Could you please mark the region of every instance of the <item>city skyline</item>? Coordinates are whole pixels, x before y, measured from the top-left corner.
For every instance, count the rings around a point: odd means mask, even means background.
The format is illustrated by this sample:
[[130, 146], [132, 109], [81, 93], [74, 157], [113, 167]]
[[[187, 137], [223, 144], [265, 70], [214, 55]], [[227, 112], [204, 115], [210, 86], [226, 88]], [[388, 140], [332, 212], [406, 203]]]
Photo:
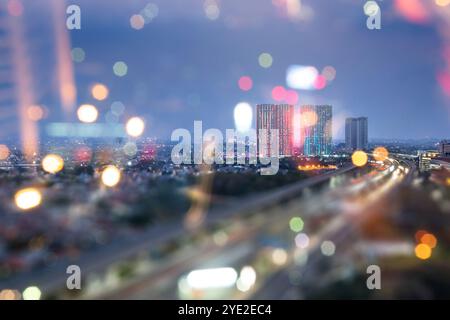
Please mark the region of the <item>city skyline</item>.
[[[414, 23], [389, 3], [381, 3], [384, 15], [382, 28], [378, 33], [367, 30], [360, 3], [316, 1], [303, 4], [316, 14], [308, 19], [295, 22], [289, 19], [283, 7], [274, 8], [270, 1], [256, 6], [254, 2], [237, 5], [236, 1], [224, 4], [216, 21], [205, 17], [201, 5], [195, 5], [186, 12], [183, 20], [179, 20], [182, 11], [178, 5], [167, 5], [158, 0], [159, 15], [141, 30], [130, 29], [129, 17], [143, 8], [147, 2], [125, 3], [112, 0], [108, 19], [100, 17], [106, 6], [101, 2], [82, 1], [73, 1], [82, 7], [82, 30], [68, 32], [71, 48], [83, 48], [84, 61], [73, 63], [78, 105], [85, 103], [95, 103], [99, 110], [99, 121], [111, 120], [110, 108], [114, 102], [122, 101], [126, 108], [124, 117], [139, 115], [147, 121], [146, 136], [165, 138], [177, 127], [186, 127], [195, 120], [202, 120], [208, 127], [227, 128], [233, 123], [233, 108], [239, 102], [246, 101], [253, 105], [260, 101], [277, 103], [270, 94], [275, 86], [285, 86], [286, 70], [293, 64], [315, 65], [319, 71], [328, 66], [333, 66], [337, 76], [325, 89], [316, 91], [296, 90], [299, 104], [333, 104], [335, 113], [335, 125], [333, 136], [337, 139], [344, 139], [344, 118], [356, 114], [366, 114], [375, 125], [369, 128], [369, 136], [379, 138], [446, 138], [450, 108], [445, 87], [445, 64], [447, 57], [445, 49], [445, 38], [438, 30], [445, 21], [429, 19], [423, 23]], [[23, 12], [24, 36], [26, 40], [31, 39], [39, 33], [48, 32], [45, 48], [28, 41], [26, 54], [30, 56], [37, 103], [44, 106], [50, 111], [38, 125], [41, 137], [45, 138], [46, 124], [65, 120], [58, 98], [58, 90], [52, 91], [57, 84], [54, 80], [56, 72], [54, 62], [56, 58], [51, 12], [33, 15], [39, 4], [29, 3]], [[89, 88], [98, 81], [110, 88], [110, 97], [100, 102], [92, 99]], [[115, 76], [111, 68], [118, 59], [128, 64], [128, 74], [122, 78]], [[257, 9], [261, 17], [271, 18], [271, 25], [266, 25], [256, 18], [249, 18], [243, 13]], [[270, 68], [262, 68], [258, 63], [258, 57], [266, 51], [273, 60]], [[238, 80], [247, 75], [252, 81], [252, 88], [245, 92], [239, 88]], [[0, 117], [0, 125], [18, 128], [15, 120]], [[302, 45], [313, 41], [316, 33], [323, 39], [316, 46]], [[222, 54], [237, 45], [243, 46], [241, 50], [234, 50], [232, 55]], [[19, 132], [12, 129], [8, 136], [15, 140]], [[358, 68], [348, 62], [358, 59]], [[115, 34], [114, 40], [106, 36], [111, 32]], [[405, 56], [405, 49], [416, 54]], [[178, 44], [182, 45], [184, 53], [180, 54]], [[409, 117], [407, 122], [402, 121], [406, 113]], [[40, 30], [31, 27], [40, 24]], [[165, 41], [166, 35], [174, 41]], [[411, 124], [416, 130], [407, 130]], [[74, 115], [68, 118], [76, 122]], [[287, 45], [291, 50], [282, 50]], [[331, 24], [337, 28], [326, 28]]]
[[450, 0], [70, 0], [0, 0], [0, 300], [187, 300], [163, 308], [168, 317], [263, 316], [277, 316], [281, 310], [274, 300], [297, 300], [297, 307], [306, 300], [361, 300], [450, 299], [450, 131]]

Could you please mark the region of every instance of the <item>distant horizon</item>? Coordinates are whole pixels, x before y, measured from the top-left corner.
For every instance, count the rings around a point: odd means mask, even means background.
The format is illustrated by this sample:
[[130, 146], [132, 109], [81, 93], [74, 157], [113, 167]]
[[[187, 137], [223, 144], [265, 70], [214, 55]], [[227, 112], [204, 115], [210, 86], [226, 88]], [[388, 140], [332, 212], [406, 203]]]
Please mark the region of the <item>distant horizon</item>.
[[[70, 3], [80, 5], [82, 13], [82, 29], [67, 31], [64, 23], [60, 25], [54, 23], [54, 1], [26, 2], [22, 17], [10, 17], [23, 22], [27, 57], [30, 61], [30, 81], [36, 104], [44, 106], [48, 112], [41, 124], [76, 119], [76, 109], [82, 104], [94, 104], [99, 112], [98, 122], [113, 121], [120, 123], [132, 116], [142, 117], [148, 123], [145, 134], [165, 138], [176, 128], [191, 128], [194, 120], [202, 120], [206, 128], [233, 128], [233, 109], [242, 101], [254, 106], [259, 102], [273, 104], [291, 101], [294, 105], [323, 104], [333, 105], [333, 137], [343, 139], [343, 121], [350, 116], [363, 116], [369, 118], [369, 136], [382, 137], [376, 139], [423, 139], [448, 135], [450, 112], [450, 56], [448, 35], [441, 31], [449, 28], [450, 16], [439, 15], [435, 4], [423, 4], [429, 20], [417, 22], [389, 1], [381, 1], [382, 25], [380, 30], [367, 30], [364, 1], [330, 0], [303, 1], [302, 8], [307, 15], [294, 20], [280, 3], [272, 1], [223, 1], [218, 8], [218, 16], [212, 19], [205, 13], [201, 0], [153, 1], [158, 8], [157, 16], [138, 30], [130, 24], [130, 17], [140, 12], [148, 4], [147, 0], [125, 1], [101, 1], [75, 0]], [[56, 27], [67, 32], [66, 66], [73, 68], [73, 84], [76, 89], [76, 103], [70, 113], [61, 106], [58, 55], [55, 35]], [[312, 88], [288, 79], [287, 72], [298, 67], [319, 72], [321, 84]], [[10, 136], [18, 139], [20, 130], [18, 114], [0, 114], [0, 127], [4, 128], [0, 143]], [[103, 84], [110, 92], [105, 99], [98, 100], [92, 94], [93, 84]], [[126, 74], [118, 76], [112, 68], [118, 62], [127, 65]], [[111, 117], [112, 105], [119, 102], [124, 106], [119, 116]], [[9, 102], [1, 108], [17, 108], [17, 103]]]

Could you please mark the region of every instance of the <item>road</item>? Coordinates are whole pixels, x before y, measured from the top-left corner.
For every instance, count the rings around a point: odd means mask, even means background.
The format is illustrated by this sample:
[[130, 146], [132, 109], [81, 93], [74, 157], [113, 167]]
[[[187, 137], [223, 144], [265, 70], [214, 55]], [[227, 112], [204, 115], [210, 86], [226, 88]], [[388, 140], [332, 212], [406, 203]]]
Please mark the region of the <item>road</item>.
[[[246, 217], [235, 218], [228, 223], [247, 226], [230, 238], [225, 246], [219, 246], [212, 244], [204, 248], [194, 247], [186, 252], [186, 259], [166, 263], [146, 276], [139, 277], [132, 282], [120, 288], [98, 297], [106, 299], [179, 299], [178, 280], [192, 270], [215, 267], [227, 267], [232, 266], [238, 269], [245, 265], [250, 265], [258, 255], [262, 255], [266, 249], [257, 239], [263, 234], [273, 234], [274, 229], [281, 233], [280, 238], [285, 234], [288, 218], [301, 212], [307, 224], [308, 218], [333, 211], [335, 216], [325, 227], [311, 237], [307, 252], [309, 259], [308, 268], [314, 269], [315, 260], [319, 261], [324, 258], [320, 251], [320, 245], [324, 239], [332, 240], [335, 244], [340, 246], [351, 232], [356, 220], [352, 211], [359, 211], [376, 204], [379, 199], [412, 175], [413, 169], [407, 173], [398, 160], [390, 159], [390, 166], [384, 171], [366, 175], [358, 182], [334, 189], [328, 187], [324, 190], [315, 194], [302, 197], [295, 197], [289, 201], [268, 209], [260, 209], [257, 215]], [[236, 290], [220, 298], [242, 298], [271, 299], [289, 298], [292, 292], [288, 270], [292, 265], [292, 261], [282, 268], [274, 268], [273, 272], [258, 281], [251, 293], [241, 293]], [[351, 206], [351, 199], [356, 196], [365, 206]], [[237, 258], [236, 251], [241, 253]]]

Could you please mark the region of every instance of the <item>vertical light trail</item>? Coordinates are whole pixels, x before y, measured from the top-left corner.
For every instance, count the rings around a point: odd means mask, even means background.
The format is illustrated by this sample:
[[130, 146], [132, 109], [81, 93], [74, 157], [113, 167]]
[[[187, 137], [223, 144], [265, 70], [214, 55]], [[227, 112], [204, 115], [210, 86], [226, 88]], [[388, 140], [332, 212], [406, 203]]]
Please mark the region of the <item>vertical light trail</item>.
[[27, 108], [34, 105], [35, 99], [32, 80], [29, 70], [30, 70], [29, 61], [30, 61], [27, 56], [27, 51], [23, 23], [23, 16], [18, 17], [8, 17], [9, 25], [11, 36], [12, 58], [18, 107], [18, 110], [20, 122], [20, 129], [21, 143], [24, 155], [27, 160], [31, 160], [34, 154], [38, 152], [38, 130], [36, 122], [32, 121], [27, 115]]
[[74, 74], [70, 48], [70, 41], [68, 31], [66, 27], [66, 21], [65, 16], [66, 8], [65, 1], [61, 0], [52, 0], [51, 5], [53, 20], [53, 27], [55, 31], [56, 54], [57, 62], [57, 74], [59, 95], [62, 108], [66, 116], [70, 115], [74, 109], [76, 104], [76, 97], [77, 93], [74, 81]]

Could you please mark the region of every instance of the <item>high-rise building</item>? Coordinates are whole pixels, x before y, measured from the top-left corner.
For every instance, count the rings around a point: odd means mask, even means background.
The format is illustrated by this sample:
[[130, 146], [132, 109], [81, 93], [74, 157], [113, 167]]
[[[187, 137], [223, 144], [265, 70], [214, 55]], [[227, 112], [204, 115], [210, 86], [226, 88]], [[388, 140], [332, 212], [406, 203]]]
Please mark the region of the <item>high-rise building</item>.
[[448, 141], [444, 140], [439, 143], [439, 147], [438, 150], [441, 156], [444, 157], [450, 157], [450, 141]]
[[[261, 104], [257, 106], [257, 110], [256, 125], [258, 137], [258, 144], [259, 142], [259, 129], [267, 129], [270, 136], [270, 130], [274, 129], [278, 129], [279, 135], [279, 155], [286, 156], [292, 155], [293, 151], [293, 123], [294, 109], [293, 105], [289, 105], [285, 104], [281, 105], [269, 104]], [[268, 139], [268, 152], [270, 152], [270, 139]]]
[[352, 150], [363, 150], [367, 149], [368, 145], [368, 117], [360, 117], [358, 118], [347, 118], [345, 124], [345, 135], [346, 145], [347, 149]]
[[332, 148], [332, 106], [328, 105], [305, 105], [300, 107], [300, 117], [301, 143], [304, 155], [310, 156], [327, 155], [331, 154]]

